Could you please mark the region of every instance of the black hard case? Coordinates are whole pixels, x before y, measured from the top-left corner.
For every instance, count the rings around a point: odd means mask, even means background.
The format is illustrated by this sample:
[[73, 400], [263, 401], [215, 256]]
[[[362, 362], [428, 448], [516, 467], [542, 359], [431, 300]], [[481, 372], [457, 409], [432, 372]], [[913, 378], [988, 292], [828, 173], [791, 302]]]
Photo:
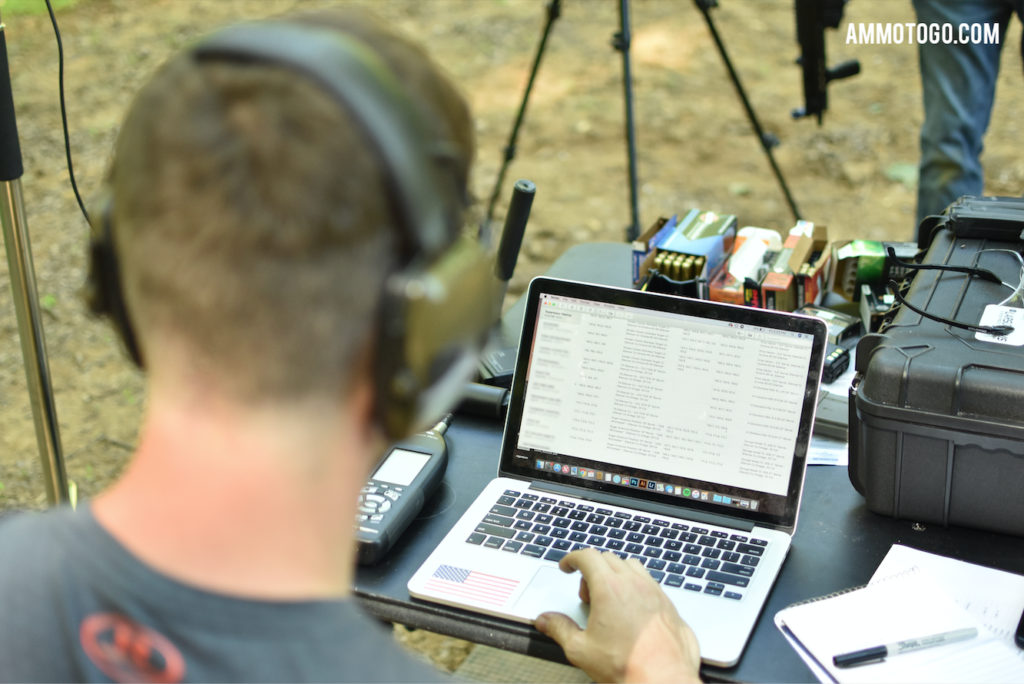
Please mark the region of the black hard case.
[[[1024, 536], [1024, 348], [978, 341], [974, 333], [923, 317], [898, 304], [887, 316], [879, 333], [865, 336], [857, 346], [856, 376], [850, 391], [849, 476], [854, 487], [865, 496], [869, 510], [896, 518], [947, 526], [951, 524]], [[960, 322], [978, 324], [986, 305], [999, 303], [1011, 293], [1010, 288], [962, 274], [919, 270], [902, 288], [906, 300], [925, 311]], [[1020, 264], [1011, 253], [978, 253], [985, 249], [1020, 249], [1022, 243], [960, 238], [947, 228], [937, 229], [923, 263], [986, 267], [1014, 287], [1021, 279]]]

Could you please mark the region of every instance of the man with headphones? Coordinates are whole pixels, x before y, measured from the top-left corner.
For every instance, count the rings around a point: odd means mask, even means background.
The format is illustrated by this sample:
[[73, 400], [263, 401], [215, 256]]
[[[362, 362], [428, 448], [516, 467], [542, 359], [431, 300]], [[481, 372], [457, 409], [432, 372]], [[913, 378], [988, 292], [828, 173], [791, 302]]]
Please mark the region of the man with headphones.
[[[352, 527], [356, 497], [385, 441], [422, 428], [455, 398], [493, 313], [493, 277], [479, 246], [458, 238], [473, 147], [471, 118], [463, 99], [421, 50], [361, 13], [332, 11], [226, 28], [167, 62], [137, 96], [120, 131], [102, 202], [94, 208], [88, 298], [92, 309], [110, 318], [130, 355], [149, 373], [146, 415], [133, 461], [119, 481], [92, 502], [39, 515], [11, 516], [0, 527], [0, 681], [429, 681], [440, 675], [405, 655], [381, 627], [360, 613], [350, 597], [355, 549]], [[587, 631], [560, 615], [544, 615], [537, 625], [563, 645], [569, 658], [598, 680], [697, 679], [699, 652], [692, 633], [641, 566], [589, 550], [567, 555], [562, 568], [582, 570], [581, 598], [592, 603]]]

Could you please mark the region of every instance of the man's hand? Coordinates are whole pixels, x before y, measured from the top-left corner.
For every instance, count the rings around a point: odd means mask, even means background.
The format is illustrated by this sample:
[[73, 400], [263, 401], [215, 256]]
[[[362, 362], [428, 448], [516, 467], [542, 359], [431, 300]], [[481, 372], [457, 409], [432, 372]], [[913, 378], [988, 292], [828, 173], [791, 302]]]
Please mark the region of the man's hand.
[[591, 606], [587, 628], [583, 631], [571, 618], [559, 613], [544, 613], [537, 618], [535, 626], [562, 646], [569, 661], [583, 670], [597, 682], [699, 682], [699, 646], [693, 632], [680, 617], [672, 603], [642, 565], [634, 559], [624, 561], [612, 553], [599, 553], [591, 548], [567, 554], [560, 562], [560, 569], [566, 573], [581, 570], [580, 599]]

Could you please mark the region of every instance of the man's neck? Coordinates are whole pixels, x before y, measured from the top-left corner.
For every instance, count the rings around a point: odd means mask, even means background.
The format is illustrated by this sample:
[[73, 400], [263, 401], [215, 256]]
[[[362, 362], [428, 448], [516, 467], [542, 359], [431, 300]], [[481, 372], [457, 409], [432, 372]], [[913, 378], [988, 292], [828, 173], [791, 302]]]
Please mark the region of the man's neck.
[[349, 592], [354, 562], [353, 519], [357, 494], [365, 480], [373, 445], [359, 411], [322, 400], [273, 406], [244, 407], [210, 398], [174, 394], [163, 396], [154, 390], [136, 456], [121, 480], [92, 503], [97, 520], [143, 562], [180, 581], [216, 592], [275, 601], [342, 597]]

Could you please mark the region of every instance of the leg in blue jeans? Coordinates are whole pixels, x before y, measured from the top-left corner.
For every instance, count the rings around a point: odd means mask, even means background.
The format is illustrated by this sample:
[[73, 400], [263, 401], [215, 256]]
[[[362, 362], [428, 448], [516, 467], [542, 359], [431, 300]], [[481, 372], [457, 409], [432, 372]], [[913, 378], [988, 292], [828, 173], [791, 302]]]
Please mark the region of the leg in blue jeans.
[[984, 179], [979, 157], [983, 148], [983, 138], [989, 124], [999, 66], [1001, 48], [1010, 18], [1014, 11], [1024, 16], [1024, 0], [913, 0], [919, 23], [952, 24], [956, 37], [960, 24], [999, 24], [1000, 44], [919, 44], [919, 50], [925, 117], [920, 139], [921, 151], [917, 220], [940, 212], [961, 195], [982, 195]]

